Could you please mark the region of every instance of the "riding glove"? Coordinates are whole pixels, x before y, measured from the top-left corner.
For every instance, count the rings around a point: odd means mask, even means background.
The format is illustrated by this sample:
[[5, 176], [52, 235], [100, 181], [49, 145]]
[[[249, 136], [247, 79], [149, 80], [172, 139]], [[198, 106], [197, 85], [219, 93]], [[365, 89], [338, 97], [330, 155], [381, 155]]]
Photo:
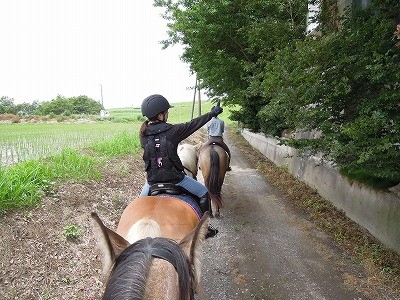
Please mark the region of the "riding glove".
[[211, 110], [212, 113], [216, 116], [222, 113], [223, 111], [222, 107], [218, 106], [213, 106]]

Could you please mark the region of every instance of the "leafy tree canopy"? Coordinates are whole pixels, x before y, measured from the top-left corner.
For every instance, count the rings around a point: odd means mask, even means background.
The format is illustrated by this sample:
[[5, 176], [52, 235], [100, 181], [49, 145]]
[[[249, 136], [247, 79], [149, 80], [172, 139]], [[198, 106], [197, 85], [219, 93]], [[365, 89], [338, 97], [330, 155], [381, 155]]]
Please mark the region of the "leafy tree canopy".
[[249, 91], [249, 79], [255, 76], [258, 68], [264, 65], [263, 61], [274, 56], [274, 50], [301, 38], [305, 28], [306, 6], [305, 1], [243, 0], [226, 0], [220, 1], [208, 0], [196, 1], [180, 0], [176, 1], [166, 0], [156, 0], [154, 5], [165, 8], [164, 16], [169, 22], [169, 39], [163, 42], [165, 47], [179, 43], [184, 44], [183, 60], [189, 63], [191, 68], [202, 81], [203, 87], [207, 89], [210, 97], [223, 97], [226, 104], [241, 104], [245, 105], [248, 100], [260, 101], [261, 97], [259, 94], [254, 94]]
[[69, 115], [74, 114], [98, 114], [103, 107], [100, 103], [86, 96], [81, 96], [66, 98], [60, 95], [57, 96], [57, 97], [49, 102], [44, 102], [41, 106], [39, 110], [41, 114]]
[[400, 108], [400, 63], [400, 2], [396, 0], [371, 0], [368, 9], [362, 9], [355, 4], [347, 8], [344, 15], [340, 15], [336, 0], [319, 1], [321, 12], [317, 17], [319, 35], [309, 36], [305, 35], [307, 8], [307, 1], [287, 0], [280, 1], [270, 0], [154, 0], [155, 5], [166, 9], [164, 16], [169, 22], [169, 38], [163, 42], [165, 47], [179, 43], [184, 46], [183, 60], [188, 62], [208, 91], [209, 96], [223, 98], [225, 103], [239, 105], [241, 109], [233, 113], [231, 118], [240, 121], [251, 130], [279, 136], [284, 132], [309, 131], [318, 133], [314, 139], [291, 139], [282, 141], [303, 150], [314, 152], [321, 151], [346, 174], [363, 180], [382, 181], [388, 186], [400, 182]]

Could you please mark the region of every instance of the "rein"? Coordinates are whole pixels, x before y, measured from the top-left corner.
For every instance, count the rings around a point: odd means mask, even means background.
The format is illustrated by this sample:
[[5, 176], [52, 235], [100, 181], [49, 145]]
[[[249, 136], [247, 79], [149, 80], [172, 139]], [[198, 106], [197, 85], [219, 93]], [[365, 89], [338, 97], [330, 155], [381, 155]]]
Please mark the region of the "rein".
[[[135, 252], [141, 252], [147, 254], [149, 254], [154, 257], [166, 260], [174, 266], [175, 270], [177, 270], [177, 261], [175, 257], [172, 253], [172, 252], [165, 249], [155, 248], [148, 244], [144, 247], [143, 247], [135, 249]], [[148, 238], [145, 240], [149, 241], [153, 238]]]
[[193, 174], [192, 170], [191, 170], [184, 166], [184, 170], [185, 170], [191, 173], [192, 174]]

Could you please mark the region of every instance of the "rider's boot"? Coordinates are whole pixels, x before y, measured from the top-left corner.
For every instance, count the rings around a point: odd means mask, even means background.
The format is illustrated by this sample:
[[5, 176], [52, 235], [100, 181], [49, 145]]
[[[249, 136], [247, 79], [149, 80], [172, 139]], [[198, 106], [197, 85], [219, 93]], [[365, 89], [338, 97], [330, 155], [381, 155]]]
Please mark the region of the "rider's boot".
[[[211, 213], [212, 213], [210, 197], [208, 192], [200, 198], [199, 203], [200, 208], [203, 214], [207, 211], [208, 211]], [[218, 233], [218, 229], [215, 228], [210, 225], [209, 225], [207, 229], [206, 235], [206, 239], [212, 237], [213, 237]]]

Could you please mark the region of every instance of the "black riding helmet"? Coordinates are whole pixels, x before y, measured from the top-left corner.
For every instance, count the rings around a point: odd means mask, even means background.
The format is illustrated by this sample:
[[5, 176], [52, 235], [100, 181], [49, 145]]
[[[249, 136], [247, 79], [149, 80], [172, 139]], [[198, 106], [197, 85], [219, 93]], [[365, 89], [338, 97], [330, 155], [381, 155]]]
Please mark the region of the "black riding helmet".
[[166, 111], [170, 108], [172, 107], [169, 103], [167, 99], [161, 95], [158, 94], [154, 94], [147, 97], [143, 100], [141, 108], [141, 113], [142, 111], [143, 116], [145, 116], [149, 119], [151, 119], [155, 117], [160, 113]]

